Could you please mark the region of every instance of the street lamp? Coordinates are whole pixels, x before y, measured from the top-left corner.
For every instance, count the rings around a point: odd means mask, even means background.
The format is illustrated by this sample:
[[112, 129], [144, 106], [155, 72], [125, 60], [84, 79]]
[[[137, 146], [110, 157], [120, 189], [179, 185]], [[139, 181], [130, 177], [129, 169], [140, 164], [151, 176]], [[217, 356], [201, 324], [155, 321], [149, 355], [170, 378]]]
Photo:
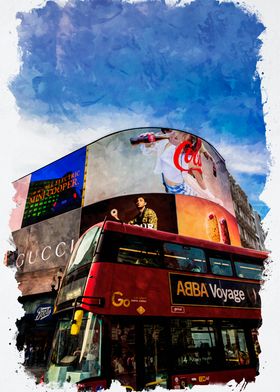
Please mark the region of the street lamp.
[[55, 290], [56, 282], [55, 276], [53, 276], [51, 284], [51, 291], [53, 292], [57, 291]]
[[[63, 272], [61, 268], [60, 268], [54, 276], [53, 276], [51, 284], [51, 290], [52, 292], [56, 291], [58, 292], [60, 288], [61, 282], [63, 276]], [[57, 285], [57, 288], [54, 287]]]
[[57, 292], [60, 288], [61, 282], [63, 275], [62, 269], [60, 268], [57, 273], [56, 275], [58, 280]]

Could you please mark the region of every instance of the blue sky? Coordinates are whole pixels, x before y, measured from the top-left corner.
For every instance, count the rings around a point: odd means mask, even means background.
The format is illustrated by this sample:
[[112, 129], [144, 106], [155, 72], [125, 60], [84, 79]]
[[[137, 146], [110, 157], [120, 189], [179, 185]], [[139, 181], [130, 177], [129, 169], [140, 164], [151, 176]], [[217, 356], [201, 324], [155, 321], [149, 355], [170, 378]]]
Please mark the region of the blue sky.
[[[247, 193], [252, 204], [263, 218], [268, 208], [258, 198], [265, 184], [268, 155], [265, 142], [265, 126], [261, 93], [261, 76], [256, 71], [257, 62], [261, 61], [260, 54], [261, 42], [260, 35], [266, 28], [254, 14], [230, 2], [221, 3], [213, 0], [197, 0], [185, 5], [178, 1], [176, 6], [170, 6], [167, 2], [155, 0], [151, 1], [129, 2], [118, 0], [89, 0], [81, 1], [71, 0], [63, 6], [51, 1], [29, 12], [17, 14], [21, 23], [18, 28], [21, 63], [20, 71], [11, 83], [10, 87], [22, 116], [55, 125], [62, 133], [77, 137], [81, 128], [91, 125], [93, 141], [97, 132], [96, 126], [101, 112], [103, 117], [125, 116], [126, 122], [124, 128], [148, 125], [186, 129], [200, 135], [215, 146], [225, 159], [229, 170]], [[135, 118], [143, 119], [143, 123], [135, 123]]]

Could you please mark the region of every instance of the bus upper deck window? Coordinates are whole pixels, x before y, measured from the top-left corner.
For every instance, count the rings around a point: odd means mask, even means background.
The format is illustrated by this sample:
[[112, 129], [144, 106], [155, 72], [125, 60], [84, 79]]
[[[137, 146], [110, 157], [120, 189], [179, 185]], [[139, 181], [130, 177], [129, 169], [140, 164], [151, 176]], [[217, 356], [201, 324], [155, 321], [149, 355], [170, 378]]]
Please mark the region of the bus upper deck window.
[[166, 267], [169, 268], [194, 272], [207, 273], [207, 268], [205, 254], [203, 250], [199, 248], [192, 247], [186, 246], [180, 244], [168, 243], [164, 243], [164, 262]]
[[212, 273], [216, 275], [228, 276], [232, 276], [233, 274], [231, 263], [231, 261], [223, 258], [211, 257], [209, 259]]
[[260, 280], [262, 279], [263, 267], [255, 264], [239, 262], [235, 262], [235, 266], [236, 272], [238, 277], [248, 279]]
[[146, 238], [144, 238], [128, 235], [123, 237], [120, 243], [117, 260], [119, 262], [139, 265], [152, 266], [157, 267], [161, 266], [161, 260], [160, 243]]

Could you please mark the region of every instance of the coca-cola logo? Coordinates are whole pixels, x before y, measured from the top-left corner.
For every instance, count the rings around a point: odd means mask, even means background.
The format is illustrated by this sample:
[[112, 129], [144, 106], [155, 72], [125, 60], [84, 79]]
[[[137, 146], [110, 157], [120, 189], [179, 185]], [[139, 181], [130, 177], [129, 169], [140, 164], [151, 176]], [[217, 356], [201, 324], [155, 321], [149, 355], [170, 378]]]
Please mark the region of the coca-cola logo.
[[198, 146], [195, 149], [190, 141], [184, 141], [178, 145], [175, 151], [173, 159], [175, 167], [179, 170], [182, 171], [189, 171], [189, 169], [182, 166], [183, 159], [185, 163], [188, 164], [192, 162], [193, 164], [199, 172], [202, 172], [201, 168], [202, 164], [201, 161], [201, 157]]

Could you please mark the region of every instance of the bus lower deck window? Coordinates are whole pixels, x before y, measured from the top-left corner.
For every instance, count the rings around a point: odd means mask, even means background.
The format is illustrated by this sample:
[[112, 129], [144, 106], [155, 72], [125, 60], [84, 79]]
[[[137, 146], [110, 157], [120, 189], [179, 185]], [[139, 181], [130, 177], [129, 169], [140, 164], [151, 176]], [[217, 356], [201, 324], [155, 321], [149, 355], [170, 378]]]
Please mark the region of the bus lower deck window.
[[216, 355], [216, 347], [217, 335], [211, 320], [177, 320], [172, 321], [171, 325], [172, 347], [174, 360], [178, 369], [183, 370], [193, 368], [198, 368], [211, 366], [215, 366], [217, 360]]

